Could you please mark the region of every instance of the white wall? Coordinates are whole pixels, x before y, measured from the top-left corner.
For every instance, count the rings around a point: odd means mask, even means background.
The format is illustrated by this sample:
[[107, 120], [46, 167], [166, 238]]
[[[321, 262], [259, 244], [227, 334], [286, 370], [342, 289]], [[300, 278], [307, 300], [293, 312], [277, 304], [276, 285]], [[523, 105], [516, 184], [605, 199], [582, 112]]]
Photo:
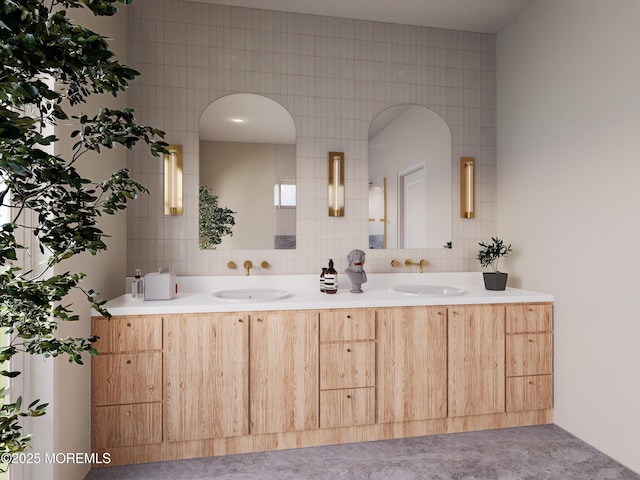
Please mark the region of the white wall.
[[[179, 275], [222, 275], [232, 273], [226, 267], [228, 261], [267, 260], [272, 266], [263, 274], [315, 273], [332, 257], [338, 270], [346, 268], [346, 253], [355, 248], [368, 249], [368, 184], [367, 161], [369, 124], [380, 111], [395, 104], [412, 103], [429, 107], [445, 119], [452, 132], [452, 249], [380, 250], [367, 252], [367, 272], [391, 271], [390, 259], [429, 259], [428, 271], [456, 271], [480, 268], [474, 258], [478, 241], [489, 238], [496, 230], [495, 181], [495, 35], [197, 3], [177, 0], [135, 0], [129, 12], [129, 51], [132, 66], [144, 74], [132, 84], [129, 98], [143, 122], [165, 129], [168, 143], [183, 144], [185, 178], [185, 216], [171, 218], [162, 216], [162, 169], [159, 161], [136, 149], [131, 157], [132, 172], [153, 193], [128, 211], [128, 274], [140, 267], [145, 273], [166, 265]], [[200, 251], [197, 246], [198, 126], [203, 109], [219, 97], [240, 92], [264, 95], [283, 105], [292, 115], [296, 124], [298, 193], [296, 250], [238, 250]], [[327, 156], [330, 151], [345, 152], [346, 210], [343, 218], [327, 217]], [[459, 219], [459, 157], [475, 156], [478, 163], [478, 215], [474, 220]]]
[[[33, 419], [34, 443], [34, 452], [44, 453], [91, 453], [91, 385], [90, 356], [86, 354], [84, 365], [70, 364], [63, 355], [50, 362], [33, 359], [31, 376], [41, 401], [50, 403], [46, 416]], [[94, 289], [106, 299], [122, 294], [126, 265], [126, 214], [120, 213], [114, 216], [103, 216], [98, 226], [112, 237], [105, 240], [108, 246], [107, 251], [95, 256], [83, 255], [71, 259], [58, 267], [56, 273], [67, 271], [87, 273], [87, 277], [82, 284], [83, 289]], [[97, 19], [88, 11], [73, 13], [77, 22], [113, 39], [110, 45], [121, 61], [126, 62], [126, 47], [127, 25], [126, 11], [120, 12], [117, 16]], [[126, 167], [127, 153], [125, 148], [112, 151], [105, 150], [99, 155], [85, 155], [76, 167], [82, 175], [97, 181], [105, 180], [112, 172]], [[30, 478], [50, 478], [54, 480], [82, 480], [91, 467], [87, 463], [34, 464]], [[90, 306], [83, 296], [75, 293], [65, 300], [72, 302], [74, 311], [80, 314], [80, 322], [61, 324], [57, 336], [77, 336], [88, 337], [91, 333]], [[122, 94], [116, 99], [109, 95], [91, 99], [76, 110], [90, 114], [97, 113], [99, 106], [118, 108], [126, 105], [126, 94]], [[56, 146], [56, 153], [68, 157], [73, 142], [68, 135], [75, 127], [67, 121], [56, 129], [56, 134], [61, 140]], [[51, 380], [43, 389], [43, 379]], [[39, 450], [38, 446], [45, 448], [51, 452]]]
[[640, 3], [636, 0], [538, 0], [498, 36], [497, 52], [498, 64], [498, 234], [513, 245], [514, 253], [505, 264], [516, 286], [555, 293], [555, 423], [640, 473], [640, 409], [637, 402], [640, 397], [640, 288], [637, 271], [640, 240], [640, 216], [638, 205], [640, 170], [640, 63], [637, 56], [640, 51]]

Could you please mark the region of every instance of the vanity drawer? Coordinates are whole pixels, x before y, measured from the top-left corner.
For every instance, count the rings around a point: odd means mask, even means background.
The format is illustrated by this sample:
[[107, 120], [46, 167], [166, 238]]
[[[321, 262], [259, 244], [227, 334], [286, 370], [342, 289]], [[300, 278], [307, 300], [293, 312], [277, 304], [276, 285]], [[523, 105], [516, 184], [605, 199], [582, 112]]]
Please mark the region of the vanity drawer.
[[93, 416], [93, 449], [162, 443], [162, 403], [156, 402], [128, 405], [107, 406], [95, 408]]
[[553, 407], [553, 375], [540, 375], [534, 376], [514, 377], [506, 379], [506, 410], [509, 412], [531, 410], [549, 409]]
[[552, 331], [552, 304], [525, 304], [523, 305], [506, 306], [506, 331], [508, 334], [513, 333], [539, 332], [548, 332]]
[[93, 318], [93, 334], [101, 338], [93, 346], [101, 353], [112, 353], [157, 350], [162, 350], [162, 317], [146, 315], [124, 316], [112, 317], [109, 321], [105, 318]]
[[506, 335], [506, 377], [514, 376], [537, 375], [550, 374], [553, 372], [552, 333], [540, 333], [536, 334], [528, 334]]
[[320, 311], [320, 342], [358, 340], [371, 340], [375, 339], [375, 311], [372, 309], [363, 309], [353, 310], [346, 309], [342, 310]]
[[98, 355], [92, 358], [92, 370], [94, 406], [150, 402], [162, 401], [162, 352], [144, 352], [132, 354], [124, 354]]
[[341, 343], [320, 344], [320, 390], [344, 388], [366, 387], [375, 385], [375, 342], [345, 342]]
[[346, 427], [351, 426], [371, 424], [375, 423], [375, 388], [358, 388], [356, 389], [347, 389], [320, 391], [320, 428]]

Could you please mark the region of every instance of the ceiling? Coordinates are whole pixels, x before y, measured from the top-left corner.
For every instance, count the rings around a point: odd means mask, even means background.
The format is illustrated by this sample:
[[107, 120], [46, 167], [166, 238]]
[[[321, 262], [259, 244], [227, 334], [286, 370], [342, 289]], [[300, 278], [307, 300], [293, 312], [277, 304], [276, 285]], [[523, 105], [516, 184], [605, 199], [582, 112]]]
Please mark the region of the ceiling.
[[430, 27], [496, 34], [536, 0], [192, 0], [197, 2], [309, 14]]

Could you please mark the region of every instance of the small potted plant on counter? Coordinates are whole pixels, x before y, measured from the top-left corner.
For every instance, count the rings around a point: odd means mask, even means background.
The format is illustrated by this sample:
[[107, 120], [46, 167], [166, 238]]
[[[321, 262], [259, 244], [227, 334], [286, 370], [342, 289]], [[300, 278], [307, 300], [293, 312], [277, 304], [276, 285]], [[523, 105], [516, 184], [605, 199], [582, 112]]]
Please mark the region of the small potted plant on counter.
[[492, 237], [491, 242], [487, 243], [480, 242], [479, 244], [482, 249], [478, 251], [477, 258], [483, 268], [492, 267], [494, 272], [483, 272], [484, 283], [487, 290], [505, 290], [507, 281], [508, 274], [498, 271], [498, 262], [500, 258], [509, 254], [512, 250], [510, 245], [505, 245], [503, 241], [496, 237]]

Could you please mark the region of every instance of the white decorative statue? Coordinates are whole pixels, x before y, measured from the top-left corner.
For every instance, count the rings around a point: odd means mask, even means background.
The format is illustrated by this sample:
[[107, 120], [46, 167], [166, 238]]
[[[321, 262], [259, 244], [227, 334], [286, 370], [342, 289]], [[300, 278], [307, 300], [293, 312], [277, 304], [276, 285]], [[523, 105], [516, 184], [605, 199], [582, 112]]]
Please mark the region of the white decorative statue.
[[355, 249], [349, 253], [347, 257], [349, 265], [345, 272], [350, 279], [352, 283], [351, 293], [364, 293], [360, 285], [367, 282], [366, 272], [363, 269], [365, 258], [365, 252], [361, 250]]

